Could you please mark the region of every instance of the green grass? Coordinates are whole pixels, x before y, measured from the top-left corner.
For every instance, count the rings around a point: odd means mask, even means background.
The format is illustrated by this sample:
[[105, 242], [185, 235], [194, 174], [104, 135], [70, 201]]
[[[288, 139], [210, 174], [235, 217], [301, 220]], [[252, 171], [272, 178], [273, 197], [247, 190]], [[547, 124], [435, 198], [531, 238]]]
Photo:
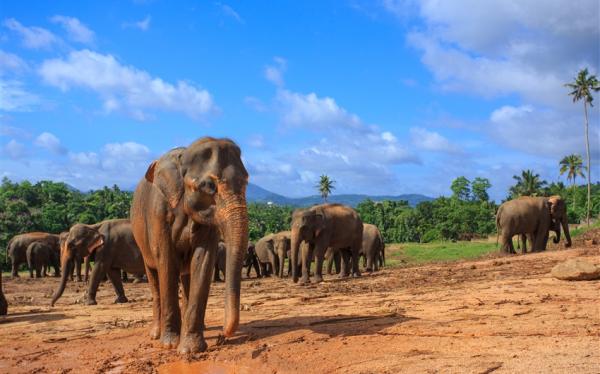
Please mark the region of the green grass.
[[495, 242], [485, 242], [481, 241], [465, 242], [447, 242], [422, 243], [410, 243], [390, 244], [386, 245], [386, 264], [390, 266], [394, 266], [429, 263], [434, 262], [445, 262], [479, 258], [499, 250]]
[[570, 230], [571, 237], [573, 238], [583, 234], [588, 231], [594, 229], [596, 229], [600, 227], [600, 220], [596, 220], [595, 222], [588, 227], [585, 223], [582, 223], [578, 228]]

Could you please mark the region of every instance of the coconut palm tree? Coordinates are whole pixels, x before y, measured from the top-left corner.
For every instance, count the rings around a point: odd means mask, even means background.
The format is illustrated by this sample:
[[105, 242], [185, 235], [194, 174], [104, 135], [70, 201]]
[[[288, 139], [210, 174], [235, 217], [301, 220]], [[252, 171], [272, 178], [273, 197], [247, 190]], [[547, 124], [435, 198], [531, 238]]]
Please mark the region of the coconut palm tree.
[[321, 195], [325, 203], [327, 202], [327, 198], [335, 187], [334, 188], [335, 181], [331, 179], [326, 175], [320, 175], [320, 180], [316, 187]]
[[540, 175], [535, 173], [531, 170], [523, 170], [520, 176], [516, 175], [512, 177], [517, 181], [516, 185], [510, 188], [511, 195], [514, 197], [523, 196], [536, 196], [540, 194], [542, 189], [547, 183], [546, 181], [540, 179]]
[[571, 185], [573, 196], [573, 208], [575, 208], [575, 181], [577, 176], [586, 177], [582, 171], [582, 165], [583, 161], [581, 156], [576, 154], [572, 154], [564, 157], [560, 162], [560, 175], [567, 174], [567, 180], [571, 180]]
[[588, 72], [587, 68], [580, 71], [572, 83], [570, 83], [564, 85], [572, 90], [569, 94], [573, 97], [573, 103], [583, 99], [585, 120], [585, 137], [586, 145], [587, 167], [587, 213], [586, 218], [588, 227], [590, 223], [591, 193], [591, 171], [590, 158], [589, 135], [588, 106], [593, 107], [592, 103], [593, 99], [592, 92], [598, 92], [600, 89], [600, 83], [594, 74], [588, 76]]

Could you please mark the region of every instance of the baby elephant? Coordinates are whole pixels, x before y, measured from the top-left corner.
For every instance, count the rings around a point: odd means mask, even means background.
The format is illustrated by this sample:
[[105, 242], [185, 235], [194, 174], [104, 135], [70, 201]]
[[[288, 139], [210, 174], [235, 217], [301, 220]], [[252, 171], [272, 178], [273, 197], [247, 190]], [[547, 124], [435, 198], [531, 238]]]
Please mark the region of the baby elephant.
[[33, 242], [27, 247], [26, 254], [30, 275], [33, 279], [33, 270], [36, 274], [35, 277], [38, 278], [47, 276], [48, 267], [51, 265], [56, 269], [58, 269], [58, 253], [56, 253], [50, 245], [42, 242]]
[[256, 254], [255, 245], [250, 242], [248, 246], [247, 251], [244, 257], [243, 266], [246, 270], [246, 277], [250, 279], [250, 274], [253, 267], [258, 278], [261, 278], [261, 274], [259, 262], [258, 258]]

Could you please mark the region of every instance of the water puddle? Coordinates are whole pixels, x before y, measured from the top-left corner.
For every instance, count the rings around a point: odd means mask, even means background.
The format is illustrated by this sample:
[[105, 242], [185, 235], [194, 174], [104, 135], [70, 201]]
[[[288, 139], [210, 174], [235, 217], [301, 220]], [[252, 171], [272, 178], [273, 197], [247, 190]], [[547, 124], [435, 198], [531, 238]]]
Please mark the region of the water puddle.
[[158, 373], [161, 374], [252, 374], [257, 372], [249, 368], [236, 365], [211, 362], [203, 361], [205, 362], [187, 362], [180, 361], [164, 364], [158, 367]]

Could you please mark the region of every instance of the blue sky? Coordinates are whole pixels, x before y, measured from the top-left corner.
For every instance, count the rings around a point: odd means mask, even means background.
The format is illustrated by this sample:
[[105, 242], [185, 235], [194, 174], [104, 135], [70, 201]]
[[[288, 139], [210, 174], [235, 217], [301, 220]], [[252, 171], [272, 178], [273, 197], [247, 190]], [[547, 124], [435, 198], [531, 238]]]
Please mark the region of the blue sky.
[[[458, 176], [490, 178], [492, 198], [503, 199], [514, 175], [529, 167], [549, 181], [559, 181], [558, 161], [569, 152], [584, 155], [582, 104], [573, 105], [564, 86], [583, 66], [598, 75], [600, 55], [600, 6], [597, 1], [425, 0], [266, 2], [152, 1], [53, 2], [3, 1], [0, 10], [0, 174], [15, 180], [57, 180], [84, 190], [115, 184], [132, 189], [153, 159], [173, 147], [184, 145], [203, 135], [230, 137], [240, 144], [253, 183], [286, 196], [312, 195], [319, 174], [329, 174], [337, 183], [336, 193], [448, 195], [451, 181]], [[599, 106], [590, 113], [594, 181], [600, 174]]]

